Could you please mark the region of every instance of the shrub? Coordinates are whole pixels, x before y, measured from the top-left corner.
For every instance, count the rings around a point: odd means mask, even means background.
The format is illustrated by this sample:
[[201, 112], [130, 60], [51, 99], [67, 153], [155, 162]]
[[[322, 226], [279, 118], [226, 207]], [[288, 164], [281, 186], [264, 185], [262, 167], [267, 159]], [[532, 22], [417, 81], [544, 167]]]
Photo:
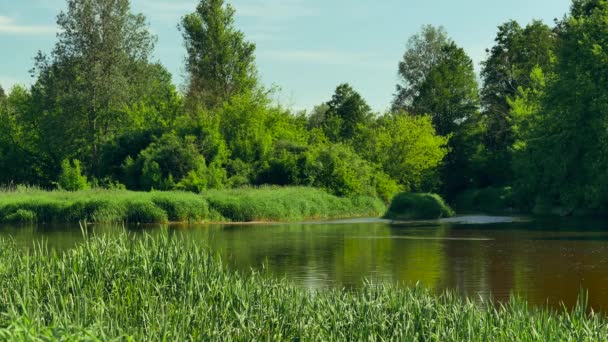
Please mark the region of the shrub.
[[61, 172], [58, 179], [57, 184], [59, 187], [61, 189], [69, 191], [76, 191], [80, 190], [89, 189], [90, 187], [86, 176], [82, 175], [81, 164], [79, 160], [75, 159], [70, 162], [68, 159], [62, 161], [61, 166]]
[[453, 216], [454, 214], [453, 210], [449, 207], [439, 195], [433, 194], [401, 193], [394, 197], [391, 203], [385, 218], [401, 220], [404, 219], [435, 219]]

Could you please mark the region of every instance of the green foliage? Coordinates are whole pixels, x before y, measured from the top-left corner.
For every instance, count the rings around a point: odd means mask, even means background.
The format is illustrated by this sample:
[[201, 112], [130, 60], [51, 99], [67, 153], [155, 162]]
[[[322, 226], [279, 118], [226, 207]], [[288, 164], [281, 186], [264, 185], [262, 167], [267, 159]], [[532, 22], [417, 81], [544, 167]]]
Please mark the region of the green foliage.
[[405, 113], [399, 114], [388, 114], [380, 118], [375, 125], [366, 130], [365, 134], [358, 138], [357, 149], [367, 159], [382, 166], [382, 170], [393, 179], [397, 180], [406, 190], [423, 190], [429, 178], [442, 162], [448, 151], [447, 145], [449, 139], [436, 135], [430, 116], [411, 116]]
[[346, 141], [350, 140], [360, 133], [361, 127], [370, 123], [372, 114], [369, 106], [361, 96], [349, 84], [342, 84], [337, 87], [331, 100], [327, 104], [327, 110], [324, 114], [323, 122], [321, 124], [327, 137], [334, 141]]
[[321, 190], [308, 188], [271, 188], [224, 190], [225, 191], [211, 190], [202, 195], [209, 203], [210, 207], [218, 213], [223, 220], [249, 222], [254, 221], [299, 221], [313, 219], [325, 219], [334, 218], [379, 216], [385, 209], [384, 203], [374, 198], [368, 197], [339, 198]]
[[209, 190], [200, 195], [186, 192], [135, 192], [120, 190], [105, 190], [99, 189], [73, 192], [59, 191], [50, 192], [34, 189], [12, 191], [0, 193], [0, 222], [33, 222], [42, 223], [83, 221], [88, 222], [120, 223], [124, 222], [139, 223], [185, 222], [222, 221], [226, 222], [243, 221], [297, 221], [362, 216], [378, 216], [386, 210], [382, 200], [366, 196], [357, 196], [349, 198], [339, 198], [318, 189], [297, 187], [287, 188], [250, 188], [234, 190]]
[[189, 76], [188, 93], [191, 99], [202, 104], [206, 108], [213, 108], [218, 107], [233, 96], [252, 91], [257, 85], [257, 79], [255, 63], [255, 45], [246, 41], [243, 33], [235, 28], [234, 21], [235, 10], [231, 5], [224, 5], [224, 0], [201, 0], [195, 12], [185, 16], [180, 25], [188, 55], [186, 67]]
[[521, 89], [529, 89], [535, 86], [536, 79], [531, 76], [535, 70], [549, 70], [555, 60], [554, 53], [556, 42], [556, 36], [548, 26], [539, 21], [534, 21], [523, 28], [516, 21], [509, 21], [500, 26], [495, 40], [495, 44], [489, 52], [481, 73], [483, 81], [483, 87], [481, 91], [481, 101], [484, 109], [481, 121], [484, 128], [480, 141], [484, 146], [483, 158], [486, 159], [484, 171], [488, 176], [491, 184], [505, 184], [514, 178], [511, 171], [512, 155], [511, 149], [517, 138], [514, 125], [517, 119], [513, 117], [509, 100], [517, 96]]
[[474, 212], [501, 213], [511, 211], [515, 205], [512, 190], [510, 187], [499, 188], [493, 187], [481, 189], [470, 189], [456, 196], [452, 202], [455, 209], [459, 212]]
[[444, 201], [439, 195], [433, 194], [407, 193], [400, 193], [393, 198], [389, 207], [388, 211], [385, 215], [385, 218], [397, 220], [428, 219], [436, 219], [454, 216], [453, 211]]
[[445, 136], [456, 131], [460, 123], [469, 119], [477, 112], [479, 103], [478, 92], [478, 87], [472, 61], [467, 55], [463, 49], [458, 47], [455, 43], [451, 42], [442, 47], [436, 63], [432, 65], [428, 73], [419, 87], [417, 94], [412, 100], [411, 114], [430, 114], [438, 134]]
[[550, 73], [544, 74], [537, 70], [531, 75], [535, 81], [528, 89], [520, 89], [519, 95], [511, 102], [518, 125], [517, 130], [522, 138], [515, 146], [517, 150], [516, 167], [521, 168], [515, 187], [517, 198], [521, 205], [529, 209], [540, 204], [544, 207], [563, 208], [563, 212], [571, 212], [575, 209], [584, 209], [604, 213], [608, 207], [608, 198], [602, 189], [608, 184], [607, 167], [608, 159], [606, 125], [608, 118], [607, 102], [608, 72], [608, 45], [605, 38], [608, 27], [608, 4], [604, 1], [575, 1], [571, 15], [559, 23], [557, 28], [558, 40], [556, 51], [556, 62]]
[[90, 185], [87, 179], [87, 177], [82, 174], [81, 165], [79, 160], [75, 159], [71, 161], [66, 159], [62, 161], [61, 166], [61, 172], [58, 179], [57, 184], [59, 188], [65, 190], [69, 191], [73, 191], [84, 190], [90, 188]]
[[305, 340], [359, 340], [526, 341], [544, 340], [559, 341], [605, 341], [606, 317], [587, 308], [587, 298], [583, 293], [573, 311], [530, 308], [526, 302], [514, 298], [506, 303], [476, 302], [450, 292], [437, 295], [420, 286], [405, 288], [393, 285], [368, 285], [359, 290], [311, 290], [299, 288], [285, 280], [278, 280], [259, 273], [237, 273], [229, 270], [209, 251], [194, 243], [173, 237], [166, 230], [160, 237], [93, 237], [75, 249], [59, 254], [38, 247], [25, 254], [15, 245], [6, 241], [0, 242], [0, 286], [4, 289], [0, 295], [0, 336], [7, 340], [102, 339], [146, 340], [153, 336], [162, 336], [168, 340]]
[[149, 32], [144, 15], [131, 14], [129, 0], [67, 0], [67, 11], [59, 14], [57, 21], [59, 28], [58, 39], [50, 58], [39, 53], [33, 73], [39, 78], [32, 89], [36, 116], [32, 120], [42, 140], [38, 147], [59, 160], [75, 155], [87, 156], [86, 165], [94, 172], [99, 169], [101, 146], [120, 132], [126, 131], [141, 119], [133, 117], [129, 108], [142, 100], [148, 89], [149, 82], [162, 67], [148, 65], [148, 59], [153, 50], [155, 39]]
[[402, 111], [413, 112], [411, 107], [414, 100], [418, 95], [422, 86], [432, 69], [438, 62], [441, 58], [443, 48], [451, 42], [444, 28], [427, 25], [422, 27], [421, 32], [411, 37], [408, 41], [405, 52], [402, 59], [399, 64], [398, 74], [400, 83], [396, 87], [397, 92], [393, 101], [393, 111]]

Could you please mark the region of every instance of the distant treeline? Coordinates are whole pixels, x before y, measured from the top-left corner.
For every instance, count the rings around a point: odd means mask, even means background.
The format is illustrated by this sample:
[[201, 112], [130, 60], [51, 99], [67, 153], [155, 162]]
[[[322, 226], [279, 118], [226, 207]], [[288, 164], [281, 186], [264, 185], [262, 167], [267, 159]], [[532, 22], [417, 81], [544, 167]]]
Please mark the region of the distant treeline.
[[221, 0], [203, 0], [179, 24], [187, 54], [185, 66], [188, 76], [183, 92], [178, 92], [166, 68], [150, 59], [157, 38], [151, 34], [144, 15], [131, 13], [129, 0], [67, 0], [67, 9], [58, 15], [59, 31], [54, 49], [49, 54], [39, 53], [31, 73], [36, 80], [31, 88], [15, 87], [7, 94], [0, 90], [0, 184], [29, 184], [75, 190], [91, 187], [196, 191], [266, 184], [321, 187], [338, 196], [373, 195], [388, 201], [397, 191], [438, 192], [450, 198], [470, 188], [512, 187], [514, 204], [524, 209], [560, 207], [566, 210], [580, 208], [603, 211], [608, 205], [608, 126], [608, 2], [604, 0], [574, 0], [569, 13], [551, 27], [537, 20], [523, 26], [512, 20], [499, 26], [494, 46], [488, 49], [478, 84], [472, 60], [441, 27], [426, 26], [408, 40], [406, 50], [398, 66], [399, 80], [390, 112], [374, 113], [362, 97], [348, 84], [339, 85], [332, 97], [308, 113], [295, 113], [272, 102], [272, 91], [261, 86], [255, 63], [255, 47], [234, 24], [235, 9]]

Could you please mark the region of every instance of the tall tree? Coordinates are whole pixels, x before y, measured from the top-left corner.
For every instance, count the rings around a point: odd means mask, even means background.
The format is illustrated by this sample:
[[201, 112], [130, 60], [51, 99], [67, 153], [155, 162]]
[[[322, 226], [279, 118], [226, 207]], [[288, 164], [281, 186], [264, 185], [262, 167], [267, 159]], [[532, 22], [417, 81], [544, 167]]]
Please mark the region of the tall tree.
[[336, 89], [332, 98], [327, 104], [328, 109], [325, 115], [323, 126], [326, 133], [329, 138], [334, 141], [343, 141], [352, 139], [357, 134], [360, 125], [370, 121], [372, 115], [371, 109], [359, 93], [354, 90], [349, 84], [341, 84]]
[[555, 35], [551, 28], [539, 21], [534, 21], [524, 28], [514, 21], [508, 21], [499, 27], [494, 46], [488, 52], [488, 56], [483, 65], [481, 76], [483, 83], [481, 94], [481, 101], [486, 129], [484, 144], [493, 155], [504, 160], [504, 162], [494, 161], [504, 168], [508, 163], [508, 150], [513, 143], [513, 133], [510, 115], [510, 107], [507, 100], [517, 94], [519, 88], [528, 89], [532, 84], [531, 74], [534, 68], [538, 67], [545, 71], [549, 69], [553, 59], [553, 52], [555, 45]]
[[521, 150], [529, 162], [531, 172], [519, 175], [517, 192], [530, 195], [527, 199], [530, 206], [557, 206], [569, 209], [580, 208], [604, 211], [608, 208], [608, 196], [604, 190], [608, 184], [608, 134], [606, 130], [608, 119], [608, 42], [605, 37], [608, 30], [608, 2], [601, 0], [574, 0], [570, 15], [558, 24], [556, 31], [558, 35], [555, 64], [552, 75], [546, 78], [546, 86], [542, 88], [539, 106], [520, 101], [526, 108], [518, 108], [520, 113], [532, 108], [534, 117], [537, 123], [532, 135], [523, 142]]
[[57, 21], [59, 27], [58, 40], [49, 58], [39, 53], [33, 73], [39, 78], [32, 91], [40, 114], [35, 120], [46, 137], [45, 146], [59, 160], [79, 154], [87, 160], [92, 171], [97, 169], [100, 155], [100, 146], [131, 123], [133, 119], [124, 111], [145, 92], [149, 67], [148, 60], [154, 46], [155, 37], [149, 32], [144, 15], [132, 14], [128, 0], [67, 0], [68, 10], [59, 14]]
[[411, 37], [406, 44], [406, 50], [401, 61], [398, 68], [399, 83], [396, 87], [396, 93], [393, 102], [393, 110], [396, 111], [402, 110], [410, 112], [412, 103], [419, 94], [421, 88], [431, 70], [441, 57], [443, 47], [450, 42], [447, 33], [443, 27], [435, 27], [431, 25], [422, 26], [421, 32]]
[[234, 95], [240, 94], [254, 88], [257, 83], [257, 73], [255, 63], [255, 45], [246, 41], [243, 33], [234, 27], [234, 21], [235, 9], [229, 5], [225, 5], [223, 0], [201, 0], [195, 12], [185, 16], [182, 20], [181, 27], [188, 55], [186, 67], [189, 76], [188, 93], [191, 99], [201, 103], [206, 108], [214, 108], [221, 104]]
[[410, 109], [412, 114], [430, 114], [438, 134], [445, 135], [455, 132], [460, 124], [470, 118], [477, 112], [479, 103], [478, 88], [472, 60], [467, 55], [463, 49], [458, 47], [455, 43], [451, 42], [442, 47], [440, 56], [436, 62], [431, 68], [419, 87], [418, 93], [413, 99]]
[[6, 98], [6, 94], [2, 86], [0, 84], [0, 100], [2, 100]]

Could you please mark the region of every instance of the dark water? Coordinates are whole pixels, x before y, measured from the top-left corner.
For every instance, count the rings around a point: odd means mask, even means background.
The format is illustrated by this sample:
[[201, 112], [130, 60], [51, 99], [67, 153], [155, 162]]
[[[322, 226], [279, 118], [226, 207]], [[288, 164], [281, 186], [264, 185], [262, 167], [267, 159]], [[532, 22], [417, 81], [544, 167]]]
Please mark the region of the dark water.
[[[287, 278], [302, 286], [312, 288], [336, 287], [341, 288], [360, 287], [366, 279], [372, 282], [393, 282], [407, 285], [419, 282], [438, 291], [450, 288], [468, 296], [506, 300], [512, 292], [528, 299], [532, 304], [557, 306], [561, 301], [568, 306], [573, 306], [581, 288], [588, 290], [590, 304], [596, 310], [608, 312], [608, 221], [569, 219], [547, 220], [513, 220], [509, 218], [467, 217], [452, 221], [393, 224], [375, 220], [358, 220], [333, 223], [193, 226], [170, 226], [168, 231], [157, 226], [147, 227], [145, 231], [198, 241], [218, 252], [232, 268], [247, 271], [264, 267], [274, 275]], [[12, 237], [20, 246], [31, 247], [34, 241], [46, 240], [53, 249], [69, 249], [83, 239], [79, 226], [39, 226], [0, 226], [0, 237]], [[90, 230], [102, 234], [116, 234], [123, 228], [94, 225]], [[140, 227], [131, 229], [139, 234], [144, 230]]]

